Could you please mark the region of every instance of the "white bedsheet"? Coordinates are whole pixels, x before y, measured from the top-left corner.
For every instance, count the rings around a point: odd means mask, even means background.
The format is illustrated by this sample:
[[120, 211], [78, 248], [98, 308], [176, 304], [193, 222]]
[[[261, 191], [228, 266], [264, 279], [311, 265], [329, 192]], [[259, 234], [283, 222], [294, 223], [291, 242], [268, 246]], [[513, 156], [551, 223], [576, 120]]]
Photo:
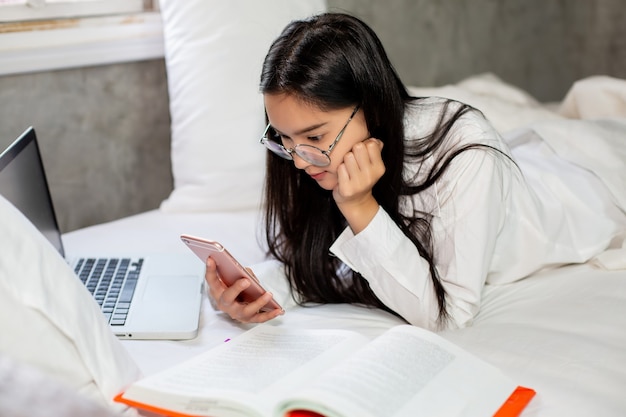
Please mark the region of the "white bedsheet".
[[[606, 417], [626, 415], [626, 396], [622, 393], [626, 385], [626, 271], [605, 271], [591, 265], [576, 265], [543, 272], [511, 285], [486, 288], [482, 308], [472, 327], [441, 333], [447, 338], [500, 368], [521, 384], [536, 389], [537, 395], [522, 415], [526, 417], [601, 416]], [[131, 250], [161, 253], [187, 250], [178, 238], [182, 232], [219, 240], [245, 264], [267, 267], [257, 236], [259, 218], [257, 213], [249, 211], [222, 213], [173, 214], [156, 210], [109, 223], [65, 234], [64, 241], [68, 255], [79, 250]], [[200, 332], [197, 338], [187, 341], [122, 341], [145, 374], [167, 368], [245, 331], [250, 326], [237, 324], [214, 311], [206, 301], [203, 307]], [[373, 337], [392, 325], [400, 323], [399, 319], [386, 313], [344, 305], [309, 308], [291, 308], [275, 323], [280, 326], [353, 328]]]

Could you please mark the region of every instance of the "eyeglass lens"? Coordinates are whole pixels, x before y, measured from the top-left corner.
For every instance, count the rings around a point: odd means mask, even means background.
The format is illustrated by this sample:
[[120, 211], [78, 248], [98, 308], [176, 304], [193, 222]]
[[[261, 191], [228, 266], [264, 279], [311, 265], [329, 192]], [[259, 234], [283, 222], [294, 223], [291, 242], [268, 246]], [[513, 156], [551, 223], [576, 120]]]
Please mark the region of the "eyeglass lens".
[[294, 150], [297, 155], [307, 162], [317, 166], [327, 166], [330, 162], [330, 158], [319, 149], [315, 147], [304, 144], [302, 144], [295, 147]]
[[[292, 152], [294, 152], [301, 158], [307, 162], [317, 166], [327, 166], [330, 162], [330, 158], [320, 149], [311, 145], [301, 144], [295, 147]], [[289, 151], [280, 143], [276, 140], [268, 139], [270, 135], [268, 131], [268, 135], [264, 138], [263, 143], [268, 149], [277, 155], [285, 159], [292, 160], [293, 158], [290, 151]]]
[[268, 149], [277, 155], [285, 159], [287, 159], [291, 160], [292, 158], [291, 154], [279, 143], [270, 139], [266, 138], [263, 141], [263, 143], [266, 147]]

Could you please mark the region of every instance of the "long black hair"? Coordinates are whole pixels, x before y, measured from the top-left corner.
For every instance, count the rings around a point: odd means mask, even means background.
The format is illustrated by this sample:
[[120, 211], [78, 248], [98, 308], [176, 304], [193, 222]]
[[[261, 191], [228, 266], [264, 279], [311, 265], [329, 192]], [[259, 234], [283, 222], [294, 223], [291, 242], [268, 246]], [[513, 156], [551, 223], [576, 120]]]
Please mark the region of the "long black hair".
[[[263, 64], [260, 87], [262, 94], [288, 94], [325, 110], [341, 109], [360, 105], [370, 134], [384, 143], [382, 157], [387, 171], [372, 189], [374, 198], [415, 245], [419, 253], [430, 264], [430, 275], [438, 301], [440, 322], [447, 320], [446, 295], [436, 268], [429, 213], [420, 212], [400, 213], [400, 198], [426, 189], [439, 178], [455, 154], [448, 155], [432, 168], [420, 184], [403, 180], [403, 167], [406, 160], [413, 159], [419, 163], [438, 149], [454, 122], [472, 108], [464, 105], [446, 105], [437, 128], [426, 137], [406, 142], [403, 123], [405, 110], [411, 103], [419, 105], [419, 99], [410, 96], [388, 58], [381, 42], [373, 30], [358, 18], [340, 13], [327, 13], [290, 23], [272, 45]], [[391, 311], [374, 294], [366, 280], [358, 273], [341, 269], [341, 262], [328, 251], [347, 224], [333, 200], [332, 192], [323, 189], [301, 170], [295, 169], [292, 162], [268, 152], [265, 187], [265, 230], [269, 253], [283, 263], [293, 293], [299, 303], [351, 303], [376, 307]]]

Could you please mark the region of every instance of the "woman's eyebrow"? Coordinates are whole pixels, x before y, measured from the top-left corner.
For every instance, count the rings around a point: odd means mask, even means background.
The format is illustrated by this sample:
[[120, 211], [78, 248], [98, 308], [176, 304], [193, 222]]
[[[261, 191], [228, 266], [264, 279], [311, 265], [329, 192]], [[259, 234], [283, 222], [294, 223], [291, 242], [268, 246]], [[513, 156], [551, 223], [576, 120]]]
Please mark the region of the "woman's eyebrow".
[[[294, 135], [302, 135], [309, 132], [313, 131], [327, 124], [327, 122], [323, 122], [323, 123], [316, 124], [305, 128], [295, 132]], [[277, 133], [281, 135], [284, 135], [284, 133], [278, 129], [276, 127], [272, 126]], [[286, 135], [284, 136], [288, 136], [290, 135]]]

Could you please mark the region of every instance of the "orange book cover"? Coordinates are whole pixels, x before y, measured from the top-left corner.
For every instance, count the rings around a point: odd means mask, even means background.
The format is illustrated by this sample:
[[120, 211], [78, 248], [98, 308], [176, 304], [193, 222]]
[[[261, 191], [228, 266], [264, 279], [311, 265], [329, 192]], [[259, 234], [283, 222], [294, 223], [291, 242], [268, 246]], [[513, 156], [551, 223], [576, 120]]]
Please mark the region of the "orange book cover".
[[[536, 394], [535, 390], [525, 387], [519, 386], [511, 395], [492, 417], [518, 417]], [[200, 416], [166, 410], [153, 406], [136, 402], [123, 398], [121, 393], [115, 397], [115, 401], [126, 404], [132, 407], [148, 411], [166, 417], [202, 417]], [[304, 410], [294, 410], [287, 413], [284, 417], [325, 417], [322, 415], [312, 411]]]

